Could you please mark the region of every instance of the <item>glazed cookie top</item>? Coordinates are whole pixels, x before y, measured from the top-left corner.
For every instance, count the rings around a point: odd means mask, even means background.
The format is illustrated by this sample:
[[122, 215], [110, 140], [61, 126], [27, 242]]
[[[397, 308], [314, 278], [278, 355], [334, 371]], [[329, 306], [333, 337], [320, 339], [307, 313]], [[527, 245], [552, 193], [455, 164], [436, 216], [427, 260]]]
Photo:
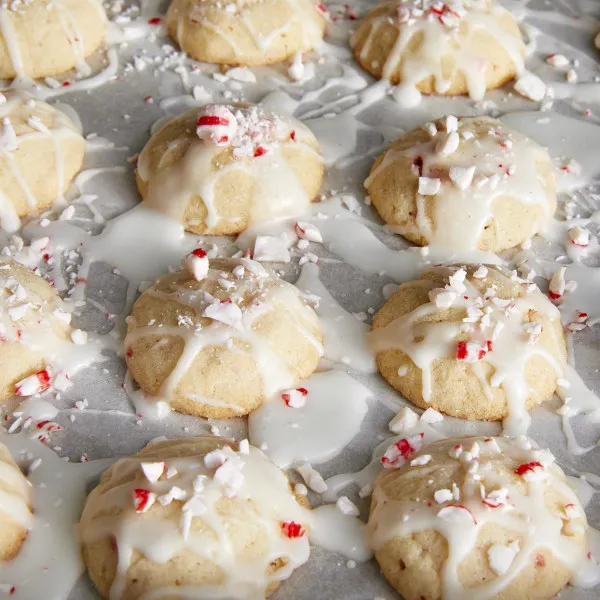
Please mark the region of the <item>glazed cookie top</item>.
[[[425, 243], [456, 250], [483, 249], [497, 251], [525, 241], [510, 239], [511, 229], [510, 217], [502, 216], [503, 204], [514, 203], [527, 209], [535, 209], [533, 213], [521, 217], [532, 221], [523, 237], [530, 237], [541, 230], [554, 214], [556, 203], [554, 183], [554, 168], [546, 150], [525, 136], [507, 127], [500, 121], [486, 117], [460, 117], [449, 116], [418, 128], [396, 140], [374, 165], [365, 185], [379, 211], [385, 213], [392, 230], [410, 238], [421, 238]], [[384, 205], [402, 201], [395, 196], [402, 196], [408, 207], [397, 219]], [[488, 239], [486, 229], [493, 219], [507, 223], [496, 229], [494, 238]], [[387, 188], [385, 181], [396, 174], [403, 189]]]
[[[176, 366], [162, 384], [157, 399], [170, 403], [178, 385], [201, 352], [212, 347], [235, 349], [249, 348], [256, 369], [262, 380], [263, 397], [268, 397], [277, 391], [291, 386], [298, 378], [295, 369], [301, 369], [302, 356], [298, 349], [300, 342], [314, 350], [316, 361], [322, 353], [320, 322], [315, 312], [303, 299], [298, 289], [266, 270], [261, 264], [246, 258], [209, 260], [204, 251], [199, 249], [189, 255], [185, 262], [186, 269], [162, 277], [140, 297], [129, 320], [129, 327], [125, 345], [128, 363], [132, 366], [137, 354], [131, 350], [135, 342], [148, 336], [176, 336], [184, 340], [185, 346]], [[289, 319], [293, 319], [294, 331], [301, 339], [280, 339], [278, 319]], [[225, 408], [237, 408], [228, 398], [197, 398], [198, 402]], [[216, 389], [224, 382], [213, 382], [211, 388]], [[161, 300], [159, 308], [150, 300]], [[257, 327], [262, 320], [264, 326]], [[284, 309], [287, 315], [281, 316]]]
[[[65, 187], [66, 171], [77, 171], [80, 167], [83, 154], [84, 141], [76, 126], [66, 114], [25, 92], [11, 90], [0, 93], [0, 228], [9, 231], [16, 231], [20, 226], [20, 216], [46, 205], [62, 193]], [[53, 179], [52, 184], [33, 176], [29, 169], [42, 169], [49, 164], [54, 166], [52, 171]], [[69, 150], [61, 144], [68, 139], [80, 148], [78, 162], [71, 170]], [[51, 141], [48, 150], [49, 156], [40, 156], [40, 152], [32, 145]], [[48, 190], [54, 190], [53, 198], [48, 198]], [[36, 160], [44, 161], [44, 167], [36, 164]]]
[[[235, 233], [256, 224], [304, 214], [321, 184], [322, 167], [317, 140], [307, 128], [294, 119], [281, 117], [255, 106], [238, 106], [213, 104], [190, 110], [168, 123], [156, 133], [141, 153], [138, 163], [138, 183], [146, 204], [186, 223], [186, 228], [199, 233], [220, 234]], [[202, 206], [194, 208], [195, 197]]]
[[[526, 366], [530, 358], [541, 355], [555, 371], [557, 378], [562, 377], [566, 360], [566, 352], [559, 311], [534, 283], [498, 266], [475, 265], [467, 267], [452, 266], [432, 268], [418, 280], [404, 284], [388, 302], [389, 306], [395, 306], [394, 298], [408, 294], [408, 300], [397, 315], [394, 308], [388, 310], [385, 305], [376, 316], [370, 342], [375, 353], [397, 348], [405, 353], [421, 371], [423, 400], [427, 403], [432, 393], [432, 366], [438, 358], [452, 358], [470, 368], [479, 379], [487, 398], [492, 401], [492, 389], [502, 387], [506, 395], [508, 407], [508, 416], [503, 423], [510, 436], [520, 431], [530, 420], [527, 410], [527, 400], [534, 391], [527, 378]], [[409, 295], [411, 287], [427, 290], [429, 302]], [[483, 365], [492, 368], [491, 374], [481, 369]]]
[[[438, 531], [447, 541], [447, 557], [440, 575], [444, 599], [459, 599], [471, 594], [479, 599], [500, 597], [500, 592], [531, 564], [531, 555], [537, 551], [548, 550], [576, 576], [588, 564], [586, 539], [587, 521], [582, 506], [550, 451], [534, 448], [527, 438], [465, 438], [447, 439], [422, 447], [422, 434], [393, 443], [381, 459], [384, 471], [377, 480], [368, 527], [369, 540], [376, 552], [394, 538], [409, 536], [428, 530]], [[486, 581], [472, 581], [471, 573], [463, 567], [466, 563], [479, 572], [481, 563], [485, 564]], [[500, 531], [509, 532], [505, 542], [490, 542]]]
[[[360, 41], [359, 60], [369, 60], [373, 47], [379, 45], [384, 48], [381, 63], [375, 66], [382, 78], [401, 82], [400, 92], [405, 96], [405, 103], [414, 104], [420, 96], [419, 84], [426, 82], [431, 86], [431, 93], [463, 93], [467, 91], [473, 100], [482, 100], [486, 90], [486, 75], [485, 62], [490, 48], [485, 45], [486, 37], [500, 47], [503, 54], [502, 60], [508, 61], [509, 74], [519, 74], [524, 68], [525, 47], [517, 24], [511, 13], [492, 0], [395, 0], [381, 4], [368, 14], [351, 39], [353, 47]], [[452, 89], [458, 75], [464, 77], [465, 91]], [[483, 41], [478, 37], [484, 34]], [[390, 35], [390, 26], [394, 34]]]
[[[88, 497], [79, 526], [85, 548], [112, 538], [119, 558], [114, 577], [107, 581], [106, 560], [117, 561], [112, 550], [98, 562], [88, 563], [91, 575], [102, 592], [111, 598], [134, 597], [169, 597], [174, 596], [222, 598], [263, 598], [272, 585], [288, 576], [308, 559], [310, 550], [306, 526], [309, 512], [298, 503], [285, 474], [247, 441], [238, 443], [224, 438], [204, 437], [189, 438], [153, 443], [134, 456], [117, 461], [104, 475], [100, 484]], [[166, 571], [153, 563], [170, 564]], [[273, 564], [282, 567], [273, 571]]]

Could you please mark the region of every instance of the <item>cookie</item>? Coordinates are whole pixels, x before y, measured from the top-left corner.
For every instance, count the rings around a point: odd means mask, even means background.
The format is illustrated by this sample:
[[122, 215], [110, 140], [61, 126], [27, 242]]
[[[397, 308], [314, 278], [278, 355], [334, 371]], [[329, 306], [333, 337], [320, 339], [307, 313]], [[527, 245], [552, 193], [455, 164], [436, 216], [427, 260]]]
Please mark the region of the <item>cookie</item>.
[[14, 558], [19, 551], [33, 524], [32, 505], [32, 487], [15, 462], [6, 446], [0, 443], [0, 561], [5, 561]]
[[251, 226], [305, 214], [319, 190], [323, 177], [323, 164], [316, 139], [306, 127], [293, 119], [280, 117], [254, 106], [208, 105], [188, 111], [169, 122], [152, 137], [138, 158], [137, 185], [146, 204], [183, 222], [187, 230], [194, 233], [217, 235], [236, 234]]
[[554, 168], [547, 151], [536, 143], [497, 120], [486, 117], [461, 117], [449, 116], [415, 129], [396, 140], [374, 164], [365, 184], [373, 205], [391, 230], [422, 246], [433, 244], [451, 251], [476, 249], [496, 252], [519, 245], [543, 229], [551, 220], [556, 208]]
[[299, 52], [308, 52], [320, 43], [325, 32], [325, 18], [313, 0], [247, 0], [225, 3], [218, 0], [172, 0], [167, 15], [167, 23], [170, 34], [182, 49], [192, 57], [203, 62], [233, 65], [251, 66], [271, 64], [283, 61]]
[[395, 94], [397, 99], [408, 106], [418, 103], [422, 94], [450, 95], [469, 94], [473, 100], [482, 100], [486, 90], [496, 88], [511, 80], [524, 70], [525, 46], [516, 18], [493, 0], [462, 0], [446, 3], [435, 0], [395, 0], [381, 3], [367, 14], [351, 38], [351, 44], [356, 61], [374, 76], [400, 85]]
[[124, 343], [126, 361], [131, 373], [143, 391], [153, 400], [166, 402], [177, 411], [205, 417], [226, 418], [248, 414], [278, 390], [291, 387], [296, 381], [310, 376], [316, 368], [322, 352], [322, 336], [319, 319], [313, 309], [305, 303], [298, 289], [277, 277], [258, 263], [249, 259], [214, 259], [209, 262], [203, 250], [195, 250], [186, 261], [186, 269], [162, 277], [138, 299], [128, 320], [128, 333]]
[[369, 540], [383, 574], [392, 586], [407, 600], [438, 600], [463, 597], [496, 600], [549, 599], [559, 592], [587, 561], [587, 522], [582, 506], [550, 452], [533, 448], [527, 438], [467, 438], [445, 439], [421, 448], [422, 439], [420, 435], [395, 441], [382, 457], [384, 472], [379, 475], [374, 490], [367, 530]]
[[306, 499], [294, 495], [286, 475], [259, 451], [244, 441], [239, 443], [223, 438], [204, 436], [153, 443], [133, 456], [119, 460], [105, 472], [99, 485], [90, 494], [85, 504], [79, 528], [83, 546], [83, 554], [90, 576], [103, 598], [126, 598], [159, 597], [164, 600], [183, 598], [264, 598], [309, 557]]
[[9, 79], [20, 77], [36, 79], [60, 74], [74, 68], [84, 75], [90, 71], [85, 59], [101, 46], [105, 36], [107, 19], [101, 2], [93, 0], [6, 0], [0, 4], [0, 79]]
[[48, 207], [65, 192], [82, 165], [85, 147], [84, 139], [71, 119], [61, 112], [28, 94], [17, 91], [0, 92], [0, 213], [0, 228], [11, 232], [20, 227], [20, 218]]
[[475, 265], [467, 267], [452, 266], [432, 268], [416, 280], [402, 284], [375, 315], [369, 340], [380, 372], [389, 383], [414, 404], [423, 408], [431, 407], [446, 414], [467, 419], [505, 420], [505, 426], [510, 435], [523, 430], [529, 422], [528, 410], [550, 398], [563, 374], [566, 361], [566, 344], [558, 310], [534, 284], [501, 267]]
[[0, 336], [2, 340], [0, 344], [0, 402], [13, 395], [30, 396], [46, 390], [62, 374], [61, 367], [68, 367], [72, 332], [70, 324], [71, 315], [58, 294], [46, 281], [24, 266], [7, 259], [0, 259]]

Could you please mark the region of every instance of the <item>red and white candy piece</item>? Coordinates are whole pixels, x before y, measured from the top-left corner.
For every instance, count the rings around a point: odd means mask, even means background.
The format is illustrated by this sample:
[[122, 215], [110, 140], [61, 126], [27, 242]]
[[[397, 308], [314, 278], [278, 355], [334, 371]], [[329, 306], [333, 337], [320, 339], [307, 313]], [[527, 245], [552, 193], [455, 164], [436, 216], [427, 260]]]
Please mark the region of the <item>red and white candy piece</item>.
[[590, 234], [589, 230], [579, 226], [569, 229], [568, 233], [570, 244], [577, 247], [584, 248], [589, 246], [590, 240]]
[[284, 536], [291, 539], [303, 537], [306, 532], [305, 528], [300, 524], [293, 521], [281, 522], [281, 530]]
[[515, 469], [515, 473], [520, 476], [527, 481], [536, 481], [540, 479], [544, 476], [544, 467], [542, 463], [538, 461], [533, 461], [521, 464]]
[[242, 323], [242, 312], [239, 306], [230, 300], [226, 300], [222, 301], [218, 301], [208, 306], [205, 310], [203, 316], [223, 323], [237, 329], [241, 329]]
[[566, 283], [565, 278], [566, 267], [560, 267], [553, 275], [550, 281], [548, 295], [552, 300], [556, 300], [560, 299], [563, 295], [565, 291], [565, 287]]
[[205, 251], [201, 248], [197, 248], [189, 254], [187, 256], [184, 260], [184, 265], [187, 270], [197, 281], [201, 281], [205, 279], [209, 270], [209, 260]]
[[300, 239], [304, 239], [310, 242], [322, 243], [323, 239], [320, 230], [316, 226], [311, 223], [307, 222], [297, 222], [295, 226], [295, 233]]
[[477, 524], [477, 522], [472, 512], [464, 505], [447, 505], [438, 512], [437, 516], [442, 519], [466, 525]]
[[22, 380], [16, 384], [15, 389], [16, 395], [25, 397], [41, 393], [50, 387], [51, 381], [51, 375], [48, 369], [44, 369]]
[[237, 122], [233, 113], [225, 105], [206, 105], [199, 113], [196, 125], [196, 132], [199, 138], [206, 141], [211, 142], [218, 146], [226, 146], [231, 144], [237, 128]]
[[400, 468], [422, 447], [424, 434], [422, 433], [407, 438], [403, 438], [390, 445], [381, 459], [381, 464], [386, 468]]
[[486, 496], [482, 498], [482, 503], [491, 508], [497, 508], [506, 505], [508, 500], [508, 490], [505, 488], [501, 488], [488, 493]]
[[308, 394], [308, 389], [301, 387], [299, 388], [286, 390], [280, 395], [288, 407], [295, 408], [302, 408], [306, 403], [306, 398]]
[[141, 488], [136, 488], [133, 492], [133, 501], [136, 513], [143, 513], [147, 512], [150, 508], [156, 501], [156, 494], [152, 491]]
[[482, 360], [488, 352], [492, 350], [492, 343], [490, 339], [482, 343], [478, 342], [471, 342], [461, 341], [457, 342], [456, 359], [460, 361], [472, 363]]

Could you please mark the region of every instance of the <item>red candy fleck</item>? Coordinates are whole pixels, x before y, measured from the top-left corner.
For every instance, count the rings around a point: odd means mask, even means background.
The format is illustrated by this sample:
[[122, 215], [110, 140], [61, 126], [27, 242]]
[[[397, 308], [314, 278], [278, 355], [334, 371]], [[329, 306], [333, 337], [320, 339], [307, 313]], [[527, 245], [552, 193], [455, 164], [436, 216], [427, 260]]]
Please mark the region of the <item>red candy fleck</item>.
[[551, 291], [548, 292], [549, 297], [553, 300], [557, 300], [557, 299], [561, 298], [562, 294]]
[[295, 141], [296, 139], [296, 134], [295, 130], [292, 130], [290, 134], [290, 136], [291, 140]]
[[533, 472], [536, 468], [543, 469], [543, 465], [537, 461], [532, 461], [532, 462], [521, 464], [515, 471], [516, 475], [522, 476], [529, 472]]
[[197, 123], [197, 127], [204, 126], [229, 126], [229, 120], [225, 118], [213, 115], [203, 115], [198, 118]]
[[159, 25], [161, 22], [161, 18], [157, 17], [152, 18], [148, 19], [148, 24], [153, 25]]
[[203, 249], [199, 248], [196, 248], [198, 249], [193, 250], [191, 254], [199, 258], [204, 258], [208, 255], [206, 253]]
[[540, 554], [539, 554], [536, 556], [535, 565], [538, 567], [542, 568], [546, 566], [546, 564], [544, 556]]
[[254, 156], [255, 158], [258, 157], [265, 155], [268, 151], [263, 147], [262, 146], [258, 146], [254, 151]]
[[459, 341], [457, 344], [457, 348], [456, 357], [459, 360], [464, 360], [466, 359], [468, 354], [467, 349], [467, 342], [463, 341]]
[[306, 531], [302, 525], [293, 521], [287, 522], [281, 522], [281, 528], [284, 535], [289, 538], [297, 538], [301, 537], [305, 535]]
[[135, 488], [133, 495], [133, 499], [136, 513], [143, 513], [147, 511], [154, 502], [156, 496], [149, 490], [139, 488]]

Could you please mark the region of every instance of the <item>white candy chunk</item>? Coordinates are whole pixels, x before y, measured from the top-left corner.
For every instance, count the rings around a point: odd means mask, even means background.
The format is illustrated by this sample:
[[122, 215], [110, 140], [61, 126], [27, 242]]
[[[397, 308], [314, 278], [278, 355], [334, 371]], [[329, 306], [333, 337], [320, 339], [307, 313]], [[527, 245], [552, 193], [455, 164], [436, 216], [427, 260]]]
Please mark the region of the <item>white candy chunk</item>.
[[248, 68], [240, 67], [236, 67], [227, 71], [226, 76], [230, 79], [238, 82], [245, 83], [256, 83], [256, 77], [252, 70]]
[[250, 451], [250, 448], [249, 441], [246, 439], [239, 441], [239, 448], [238, 453], [244, 455], [248, 455]]
[[359, 516], [360, 512], [357, 506], [345, 496], [341, 496], [336, 502], [336, 506], [341, 513], [345, 515], [352, 516]]
[[345, 194], [341, 196], [341, 202], [345, 205], [347, 209], [356, 214], [360, 215], [362, 211], [359, 201], [357, 200], [355, 196], [349, 194]]
[[418, 193], [422, 195], [434, 195], [438, 193], [440, 189], [441, 185], [441, 180], [437, 178], [419, 177]]
[[198, 137], [203, 140], [213, 143], [218, 146], [225, 146], [230, 145], [237, 128], [237, 122], [235, 116], [226, 106], [213, 104], [202, 107], [198, 115], [196, 132]]
[[200, 281], [204, 280], [208, 274], [209, 270], [209, 260], [205, 251], [199, 248], [189, 254], [184, 260], [184, 265], [188, 272], [193, 276], [195, 280]]
[[436, 410], [430, 407], [422, 414], [420, 420], [426, 423], [431, 424], [440, 422], [444, 419], [443, 415]]
[[458, 129], [458, 118], [452, 115], [450, 115], [446, 117], [446, 130], [448, 133], [457, 131]]
[[450, 288], [455, 291], [459, 294], [461, 294], [465, 291], [466, 287], [463, 282], [464, 282], [466, 277], [466, 272], [464, 268], [459, 268], [454, 274], [449, 277], [449, 284]]
[[514, 86], [514, 89], [523, 96], [534, 101], [538, 102], [544, 99], [547, 90], [546, 85], [539, 77], [529, 72], [525, 72], [517, 81]]
[[295, 55], [289, 68], [288, 69], [288, 74], [290, 78], [294, 81], [299, 81], [303, 78], [305, 70], [304, 66], [302, 62], [302, 55], [301, 51], [297, 51]]
[[572, 245], [580, 247], [588, 247], [590, 240], [590, 232], [586, 229], [579, 226], [571, 228], [568, 232], [569, 238]]
[[434, 494], [434, 498], [437, 503], [440, 504], [453, 500], [454, 498], [452, 491], [448, 489], [439, 489]]
[[448, 156], [454, 153], [459, 147], [460, 139], [457, 131], [453, 131], [440, 138], [436, 145], [435, 149], [437, 154], [441, 156]]
[[257, 236], [254, 248], [253, 257], [255, 261], [264, 262], [277, 262], [288, 263], [291, 259], [286, 241], [281, 237], [268, 236]]
[[58, 320], [65, 325], [69, 325], [71, 321], [72, 317], [73, 316], [69, 313], [56, 309], [58, 310], [53, 311], [53, 316]]
[[396, 434], [402, 433], [416, 426], [419, 419], [418, 415], [408, 407], [403, 407], [389, 423], [389, 427], [390, 431]]
[[573, 69], [569, 69], [566, 75], [566, 78], [569, 83], [574, 83], [577, 81], [578, 77], [577, 72]]
[[151, 483], [156, 483], [160, 478], [164, 471], [165, 466], [164, 462], [153, 462], [151, 463], [141, 463], [141, 468], [143, 472], [146, 479]]
[[435, 124], [431, 122], [424, 124], [424, 127], [428, 133], [432, 138], [436, 136], [438, 132], [437, 128]]
[[296, 468], [297, 472], [300, 474], [309, 488], [318, 493], [324, 493], [328, 488], [322, 476], [308, 463], [303, 463]]
[[320, 231], [314, 224], [307, 222], [297, 222], [295, 226], [295, 231], [297, 236], [302, 239], [306, 240], [310, 242], [322, 243], [323, 239]]
[[473, 278], [478, 279], [484, 279], [487, 277], [488, 273], [488, 268], [483, 265], [480, 265], [477, 270], [473, 273]]
[[509, 569], [519, 549], [518, 541], [514, 541], [508, 546], [497, 544], [492, 545], [488, 550], [488, 559], [491, 570], [498, 575], [504, 575]]
[[441, 309], [450, 308], [453, 304], [457, 298], [457, 293], [451, 290], [442, 289], [441, 287], [436, 289], [430, 290], [429, 294], [429, 298], [431, 302], [435, 304], [436, 307]]
[[397, 371], [398, 376], [403, 377], [407, 375], [409, 368], [408, 370], [408, 365], [404, 364], [399, 367]]
[[80, 329], [74, 329], [71, 333], [71, 338], [74, 344], [79, 345], [83, 345], [87, 343], [88, 336], [87, 332]]
[[466, 190], [471, 184], [473, 180], [474, 174], [476, 170], [476, 166], [466, 167], [451, 167], [449, 170], [449, 178], [458, 188], [462, 190]]
[[243, 485], [244, 480], [244, 476], [241, 470], [242, 463], [237, 462], [230, 459], [225, 462], [215, 471], [214, 480], [220, 484], [223, 488], [224, 494], [228, 497], [234, 497]]
[[432, 457], [432, 456], [427, 454], [423, 454], [414, 459], [410, 462], [410, 466], [423, 466], [427, 464], [431, 461]]
[[553, 275], [550, 282], [549, 287], [549, 294], [552, 299], [559, 299], [564, 294], [565, 290], [565, 277], [566, 267], [560, 267]]
[[224, 302], [218, 301], [208, 306], [204, 311], [203, 316], [223, 323], [237, 329], [241, 329], [242, 323], [242, 312], [239, 306], [232, 302]]
[[570, 62], [568, 58], [563, 55], [554, 53], [545, 58], [546, 63], [554, 67], [563, 68], [569, 66]]

